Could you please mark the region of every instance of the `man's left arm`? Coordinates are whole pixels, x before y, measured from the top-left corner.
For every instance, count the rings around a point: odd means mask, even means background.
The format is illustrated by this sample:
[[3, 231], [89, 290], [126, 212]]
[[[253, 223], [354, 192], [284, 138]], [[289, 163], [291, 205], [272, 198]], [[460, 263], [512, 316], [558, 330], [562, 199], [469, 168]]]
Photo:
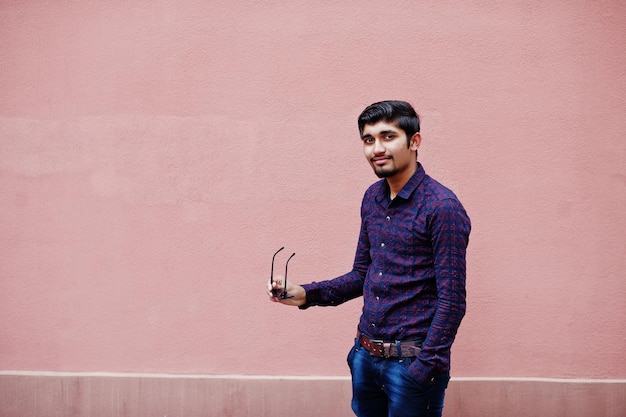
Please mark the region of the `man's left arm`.
[[438, 301], [433, 320], [428, 331], [417, 361], [412, 364], [410, 370], [415, 379], [421, 384], [428, 387], [435, 375], [449, 370], [450, 349], [466, 309], [466, 250], [468, 245], [471, 226], [470, 220], [461, 204], [457, 199], [443, 199], [434, 210], [429, 223], [430, 225]]

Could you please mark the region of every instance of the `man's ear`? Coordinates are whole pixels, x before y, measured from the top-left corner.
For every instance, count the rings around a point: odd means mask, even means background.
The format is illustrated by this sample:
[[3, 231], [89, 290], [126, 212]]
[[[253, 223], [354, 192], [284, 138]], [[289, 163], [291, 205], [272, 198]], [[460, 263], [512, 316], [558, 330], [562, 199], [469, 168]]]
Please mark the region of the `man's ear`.
[[421, 143], [421, 136], [419, 132], [416, 132], [412, 137], [410, 141], [409, 148], [413, 151], [417, 151], [417, 150]]

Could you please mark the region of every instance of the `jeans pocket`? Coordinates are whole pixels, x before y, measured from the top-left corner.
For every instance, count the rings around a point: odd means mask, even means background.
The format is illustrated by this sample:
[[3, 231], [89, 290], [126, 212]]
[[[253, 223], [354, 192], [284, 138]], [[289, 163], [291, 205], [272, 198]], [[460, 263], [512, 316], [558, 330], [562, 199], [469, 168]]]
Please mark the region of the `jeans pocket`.
[[416, 378], [409, 370], [411, 364], [416, 361], [416, 358], [404, 358], [401, 362], [402, 367], [403, 371], [403, 376], [408, 383], [414, 386], [417, 391], [425, 393], [429, 391], [435, 384], [439, 377], [434, 377], [429, 378], [426, 382], [422, 382]]
[[414, 361], [414, 358], [405, 358], [400, 361], [402, 366], [403, 376], [409, 383], [411, 383], [421, 390], [424, 390], [424, 388], [414, 377], [409, 370], [410, 366]]
[[355, 338], [355, 342], [348, 353], [347, 358], [347, 362], [350, 369], [352, 369], [352, 365], [354, 357], [356, 353], [360, 348], [360, 344], [358, 342]]

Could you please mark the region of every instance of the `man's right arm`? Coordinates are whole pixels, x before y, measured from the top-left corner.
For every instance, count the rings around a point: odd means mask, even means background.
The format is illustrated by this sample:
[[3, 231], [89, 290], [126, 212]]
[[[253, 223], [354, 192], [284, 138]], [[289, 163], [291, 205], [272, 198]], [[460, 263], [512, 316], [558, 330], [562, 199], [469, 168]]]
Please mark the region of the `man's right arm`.
[[[295, 297], [287, 299], [279, 299], [272, 295], [272, 284], [268, 282], [268, 288], [272, 301], [276, 301], [289, 305], [296, 305], [301, 309], [305, 309], [312, 306], [335, 306], [362, 295], [364, 282], [367, 271], [371, 262], [369, 238], [364, 220], [364, 205], [362, 202], [361, 209], [361, 224], [359, 236], [353, 268], [349, 273], [340, 276], [333, 279], [319, 282], [313, 282], [309, 284], [299, 285], [288, 282], [287, 292]], [[274, 283], [274, 289], [278, 288], [282, 285], [280, 279], [278, 283]]]
[[363, 285], [364, 275], [353, 269], [351, 272], [331, 280], [310, 283], [302, 286], [306, 294], [304, 303], [298, 308], [303, 309], [313, 306], [335, 306], [343, 303], [357, 297], [361, 296], [363, 292]]
[[336, 306], [357, 297], [362, 296], [365, 277], [371, 261], [370, 254], [370, 247], [367, 229], [362, 220], [355, 257], [352, 271], [348, 273], [333, 279], [304, 285], [303, 287], [306, 293], [306, 301], [300, 308], [305, 309], [311, 306]]

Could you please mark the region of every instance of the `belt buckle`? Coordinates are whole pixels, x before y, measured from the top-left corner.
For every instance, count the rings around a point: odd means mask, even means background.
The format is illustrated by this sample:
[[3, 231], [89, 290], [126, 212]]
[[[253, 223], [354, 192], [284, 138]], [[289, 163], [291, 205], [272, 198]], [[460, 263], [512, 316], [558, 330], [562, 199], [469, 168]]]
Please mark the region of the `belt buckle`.
[[391, 348], [393, 343], [389, 342], [385, 342], [382, 340], [370, 339], [365, 336], [361, 333], [357, 331], [357, 335], [359, 339], [361, 344], [369, 351], [371, 355], [380, 357], [389, 358], [391, 357]]
[[386, 358], [390, 358], [391, 356], [391, 349], [392, 343], [388, 342], [384, 342], [382, 343], [383, 347], [383, 357]]
[[388, 342], [384, 342], [383, 340], [374, 340], [370, 340], [372, 348], [373, 353], [377, 356], [387, 358], [391, 357], [391, 348], [392, 344]]

